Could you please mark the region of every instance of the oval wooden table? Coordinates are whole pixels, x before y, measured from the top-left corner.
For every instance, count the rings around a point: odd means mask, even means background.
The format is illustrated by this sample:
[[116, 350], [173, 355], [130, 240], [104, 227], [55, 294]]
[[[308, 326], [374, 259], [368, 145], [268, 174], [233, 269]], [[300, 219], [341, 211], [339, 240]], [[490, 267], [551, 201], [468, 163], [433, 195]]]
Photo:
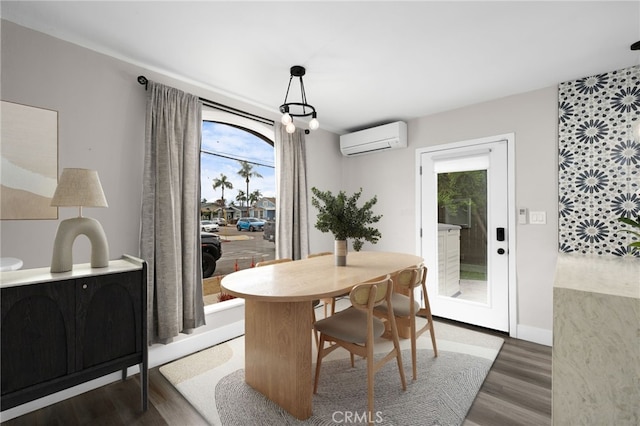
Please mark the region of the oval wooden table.
[[356, 284], [395, 274], [403, 269], [423, 263], [423, 258], [412, 254], [362, 251], [348, 253], [347, 266], [334, 266], [334, 256], [328, 255], [248, 269], [232, 273], [222, 279], [221, 286], [224, 292], [245, 299], [245, 382], [299, 419], [308, 419], [312, 413], [312, 300], [347, 294]]

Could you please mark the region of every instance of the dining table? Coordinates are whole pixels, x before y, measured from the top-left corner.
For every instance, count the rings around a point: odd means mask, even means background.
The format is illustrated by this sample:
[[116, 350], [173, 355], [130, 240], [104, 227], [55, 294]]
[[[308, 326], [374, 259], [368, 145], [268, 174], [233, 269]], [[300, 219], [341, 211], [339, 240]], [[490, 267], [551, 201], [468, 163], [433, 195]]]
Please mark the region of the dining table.
[[347, 293], [358, 284], [394, 275], [406, 268], [417, 266], [423, 262], [422, 257], [406, 253], [366, 251], [348, 253], [346, 266], [336, 266], [333, 255], [320, 256], [237, 271], [224, 277], [221, 282], [221, 291], [245, 300], [245, 382], [298, 419], [303, 420], [311, 417], [313, 392], [312, 373], [312, 335], [313, 301], [343, 295]]

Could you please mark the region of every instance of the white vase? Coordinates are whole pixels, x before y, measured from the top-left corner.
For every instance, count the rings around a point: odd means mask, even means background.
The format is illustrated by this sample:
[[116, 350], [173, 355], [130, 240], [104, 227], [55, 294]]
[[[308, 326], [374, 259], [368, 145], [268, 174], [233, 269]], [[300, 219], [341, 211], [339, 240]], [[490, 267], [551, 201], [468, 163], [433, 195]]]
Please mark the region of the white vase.
[[337, 266], [346, 266], [347, 248], [347, 240], [335, 240], [334, 244], [335, 264]]

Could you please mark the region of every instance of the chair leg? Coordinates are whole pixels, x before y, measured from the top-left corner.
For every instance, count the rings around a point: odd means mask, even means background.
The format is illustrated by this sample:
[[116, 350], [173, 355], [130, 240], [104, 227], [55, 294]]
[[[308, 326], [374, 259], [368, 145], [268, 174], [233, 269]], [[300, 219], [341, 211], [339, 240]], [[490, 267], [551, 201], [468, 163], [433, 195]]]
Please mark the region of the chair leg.
[[313, 334], [315, 339], [316, 347], [318, 350], [320, 349], [318, 332], [313, 327], [316, 321], [315, 309], [312, 306], [312, 328]]
[[436, 341], [434, 329], [433, 322], [432, 314], [430, 309], [430, 305], [428, 297], [425, 292], [424, 304], [425, 302], [425, 307], [419, 311], [424, 311], [424, 315], [428, 322], [430, 335], [431, 337], [432, 345], [434, 352], [434, 357], [438, 356], [437, 346]]
[[323, 356], [323, 350], [325, 339], [324, 335], [320, 333], [320, 341], [319, 341], [317, 357], [316, 367], [313, 392], [315, 395], [317, 392], [318, 384], [319, 380], [321, 364]]
[[394, 315], [389, 315], [389, 319], [390, 323], [392, 337], [398, 366], [403, 390], [406, 390], [406, 380], [403, 367], [401, 354], [398, 333]]
[[429, 321], [429, 330], [431, 338], [433, 350], [434, 350], [434, 357], [438, 357], [438, 353], [435, 335], [433, 323], [433, 321], [430, 316]]
[[434, 357], [437, 357], [438, 355], [437, 345], [436, 340], [434, 328], [432, 314], [431, 316], [430, 310], [427, 305], [427, 308], [420, 311], [421, 314], [427, 319], [428, 323], [428, 327], [431, 339], [433, 349], [434, 353]]
[[416, 342], [417, 338], [416, 333], [416, 319], [414, 314], [410, 320], [411, 348], [412, 364], [413, 380], [417, 380], [417, 351], [416, 346], [417, 346]]
[[328, 318], [328, 308], [330, 304], [331, 306], [331, 315], [335, 315], [335, 304], [336, 302], [335, 297], [331, 297], [333, 298], [328, 298], [322, 299], [324, 303], [324, 318]]
[[368, 404], [368, 411], [367, 415], [369, 424], [373, 424], [374, 414], [374, 376], [375, 374], [374, 365], [373, 342], [367, 342], [367, 382]]

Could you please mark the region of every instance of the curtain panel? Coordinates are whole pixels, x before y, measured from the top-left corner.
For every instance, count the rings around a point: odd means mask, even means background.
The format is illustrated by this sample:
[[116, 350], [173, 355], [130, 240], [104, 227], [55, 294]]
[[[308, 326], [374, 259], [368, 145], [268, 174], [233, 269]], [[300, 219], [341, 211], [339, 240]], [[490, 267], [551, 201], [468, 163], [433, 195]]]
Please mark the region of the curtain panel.
[[287, 133], [283, 125], [275, 123], [276, 180], [277, 198], [276, 221], [277, 232], [276, 247], [276, 258], [286, 258], [299, 259], [306, 258], [309, 252], [308, 227], [308, 205], [306, 171], [306, 157], [304, 132], [298, 129], [292, 134]]
[[167, 343], [180, 333], [187, 333], [204, 324], [204, 305], [202, 291], [202, 276], [199, 217], [200, 213], [200, 179], [201, 103], [197, 97], [157, 83], [149, 82], [146, 121], [142, 208], [141, 217], [141, 258], [148, 263], [148, 328], [149, 343]]

